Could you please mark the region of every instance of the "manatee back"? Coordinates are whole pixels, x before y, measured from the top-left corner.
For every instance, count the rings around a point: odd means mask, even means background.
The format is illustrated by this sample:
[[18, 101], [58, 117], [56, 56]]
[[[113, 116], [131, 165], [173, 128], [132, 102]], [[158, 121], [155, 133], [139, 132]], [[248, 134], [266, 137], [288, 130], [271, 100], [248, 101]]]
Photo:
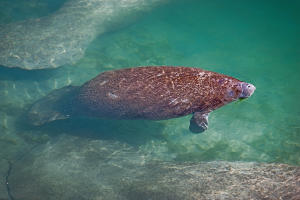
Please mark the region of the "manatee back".
[[106, 117], [118, 119], [149, 119], [158, 120], [184, 116], [208, 107], [213, 97], [210, 94], [212, 88], [201, 79], [207, 74], [223, 77], [223, 75], [203, 70], [198, 68], [176, 67], [143, 67], [131, 68], [113, 71], [105, 72], [83, 85], [80, 89], [79, 94], [76, 100], [78, 104], [76, 107], [85, 115], [97, 117]]

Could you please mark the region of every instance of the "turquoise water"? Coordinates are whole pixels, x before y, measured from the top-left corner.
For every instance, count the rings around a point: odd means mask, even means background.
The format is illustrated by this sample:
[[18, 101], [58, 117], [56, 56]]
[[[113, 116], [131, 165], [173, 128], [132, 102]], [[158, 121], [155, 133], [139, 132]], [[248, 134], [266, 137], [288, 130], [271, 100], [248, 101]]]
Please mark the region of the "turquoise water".
[[[0, 68], [0, 130], [1, 156], [10, 159], [31, 145], [42, 143], [55, 136], [63, 133], [87, 137], [122, 141], [157, 159], [183, 161], [211, 161], [215, 160], [271, 162], [300, 165], [300, 107], [299, 103], [300, 93], [300, 38], [300, 5], [299, 1], [239, 1], [235, 0], [225, 1], [190, 1], [185, 2], [175, 1], [161, 6], [127, 24], [99, 36], [89, 44], [84, 56], [77, 62], [53, 69], [27, 71], [19, 69]], [[109, 121], [93, 119], [67, 120], [42, 127], [34, 128], [23, 125], [27, 120], [21, 117], [32, 103], [54, 90], [70, 84], [79, 85], [104, 71], [142, 65], [171, 65], [194, 66], [229, 75], [254, 84], [257, 88], [253, 96], [245, 101], [233, 103], [213, 112], [210, 116], [209, 130], [202, 134], [191, 134], [188, 129], [190, 116], [162, 121]], [[0, 21], [4, 24], [45, 16], [56, 11], [62, 5], [57, 1], [16, 1], [12, 4], [8, 1], [1, 1]]]

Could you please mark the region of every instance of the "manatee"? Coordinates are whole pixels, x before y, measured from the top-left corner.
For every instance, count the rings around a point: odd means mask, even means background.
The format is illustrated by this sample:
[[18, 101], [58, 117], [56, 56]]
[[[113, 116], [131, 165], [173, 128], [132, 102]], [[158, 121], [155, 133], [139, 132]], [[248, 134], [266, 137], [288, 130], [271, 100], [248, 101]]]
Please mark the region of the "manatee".
[[238, 99], [244, 99], [250, 97], [256, 89], [254, 85], [244, 82], [232, 77], [214, 72], [192, 67], [154, 66], [128, 68], [104, 72], [80, 86], [68, 86], [54, 91], [45, 97], [33, 104], [28, 113], [28, 117], [33, 125], [39, 125], [60, 119], [65, 119], [71, 117], [90, 117], [116, 119], [133, 119], [156, 120], [162, 120], [194, 114], [191, 119], [189, 128], [192, 133], [200, 133], [204, 131], [208, 128], [208, 117], [210, 112]]
[[16, 67], [28, 70], [52, 68], [56, 68], [66, 64], [73, 64], [83, 57], [85, 51], [89, 44], [98, 36], [107, 32], [115, 30], [120, 27], [128, 24], [138, 16], [164, 3], [169, 0], [68, 0], [59, 10], [47, 16], [39, 18], [26, 20], [0, 26], [0, 65], [12, 68]]

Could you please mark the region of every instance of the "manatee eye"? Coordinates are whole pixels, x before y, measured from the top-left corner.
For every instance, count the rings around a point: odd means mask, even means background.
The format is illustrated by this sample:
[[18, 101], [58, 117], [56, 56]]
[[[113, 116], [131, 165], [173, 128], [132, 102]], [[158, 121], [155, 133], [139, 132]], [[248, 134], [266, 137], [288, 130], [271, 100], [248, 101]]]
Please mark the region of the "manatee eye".
[[234, 96], [234, 91], [232, 90], [231, 89], [228, 93], [229, 96], [232, 97]]

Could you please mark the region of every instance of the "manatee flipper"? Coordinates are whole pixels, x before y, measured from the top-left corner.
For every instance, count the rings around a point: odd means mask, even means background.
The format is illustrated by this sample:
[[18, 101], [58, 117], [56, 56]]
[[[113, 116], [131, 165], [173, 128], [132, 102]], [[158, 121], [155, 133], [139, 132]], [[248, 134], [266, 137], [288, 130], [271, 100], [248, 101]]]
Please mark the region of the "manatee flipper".
[[77, 92], [79, 88], [78, 86], [67, 86], [60, 89], [54, 91], [49, 94], [45, 97], [39, 100], [32, 105], [27, 114], [27, 120], [28, 118], [30, 124], [37, 126], [39, 126], [52, 121], [69, 118], [72, 114], [73, 110], [72, 109], [72, 100], [74, 96]]
[[194, 133], [201, 133], [208, 129], [208, 117], [209, 113], [205, 113], [195, 112], [190, 120], [190, 123], [189, 130]]

